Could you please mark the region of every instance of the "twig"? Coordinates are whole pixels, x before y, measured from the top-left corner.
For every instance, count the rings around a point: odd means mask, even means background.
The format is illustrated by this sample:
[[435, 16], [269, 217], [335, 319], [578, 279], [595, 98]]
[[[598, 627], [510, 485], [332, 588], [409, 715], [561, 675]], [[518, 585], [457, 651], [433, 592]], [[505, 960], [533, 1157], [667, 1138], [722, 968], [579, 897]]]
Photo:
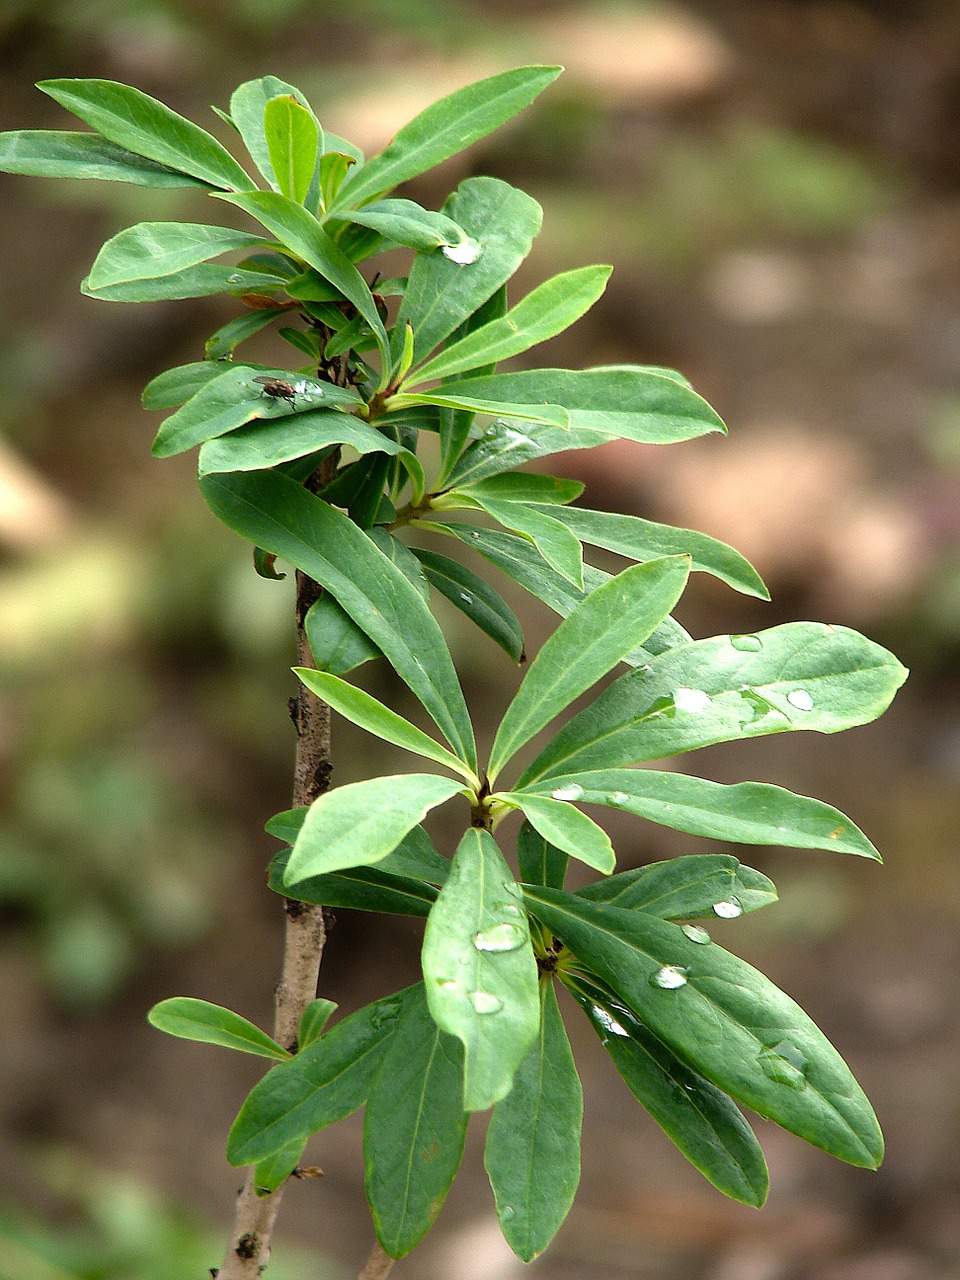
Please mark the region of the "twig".
[[358, 1280], [383, 1280], [389, 1273], [395, 1260], [385, 1253], [379, 1242], [375, 1242]]

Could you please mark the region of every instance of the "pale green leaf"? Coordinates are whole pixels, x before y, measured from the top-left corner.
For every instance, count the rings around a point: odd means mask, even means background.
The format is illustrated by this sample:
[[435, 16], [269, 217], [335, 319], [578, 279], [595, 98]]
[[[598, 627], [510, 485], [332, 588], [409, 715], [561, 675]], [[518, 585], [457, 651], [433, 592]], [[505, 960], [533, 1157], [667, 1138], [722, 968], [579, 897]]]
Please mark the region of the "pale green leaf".
[[263, 237], [216, 226], [170, 222], [145, 222], [125, 229], [105, 243], [95, 259], [85, 283], [92, 293], [114, 286], [169, 275], [229, 251], [252, 248], [264, 244]]
[[283, 94], [271, 98], [265, 103], [263, 124], [271, 165], [280, 193], [301, 205], [306, 200], [321, 149], [321, 134], [313, 113], [300, 104], [292, 94]]
[[97, 134], [72, 131], [23, 130], [0, 133], [0, 171], [30, 176], [129, 182], [136, 185], [154, 188], [194, 186], [209, 187], [207, 181], [167, 167], [118, 146]]
[[268, 1035], [246, 1019], [230, 1010], [203, 1000], [185, 997], [172, 997], [157, 1004], [147, 1013], [148, 1021], [160, 1030], [176, 1037], [209, 1043], [272, 1059], [287, 1059], [290, 1054]]
[[610, 873], [616, 865], [616, 856], [608, 836], [594, 821], [567, 802], [571, 797], [558, 789], [551, 798], [527, 792], [495, 792], [492, 798], [497, 802], [521, 809], [530, 824], [551, 844], [563, 852], [606, 874]]

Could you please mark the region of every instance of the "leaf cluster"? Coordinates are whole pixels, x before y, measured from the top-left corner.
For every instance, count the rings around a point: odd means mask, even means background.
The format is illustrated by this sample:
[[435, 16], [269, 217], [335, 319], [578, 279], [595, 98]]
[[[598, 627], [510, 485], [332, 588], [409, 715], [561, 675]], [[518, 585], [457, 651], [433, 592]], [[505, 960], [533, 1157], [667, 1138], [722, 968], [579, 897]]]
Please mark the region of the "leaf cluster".
[[[248, 232], [216, 224], [143, 223], [119, 232], [102, 247], [82, 287], [108, 302], [229, 295], [242, 309], [207, 340], [205, 359], [161, 373], [144, 390], [144, 406], [166, 412], [152, 449], [161, 458], [199, 447], [199, 487], [212, 512], [254, 546], [257, 570], [274, 577], [277, 558], [298, 568], [323, 590], [304, 620], [315, 666], [296, 669], [303, 686], [366, 731], [431, 763], [434, 772], [393, 774], [334, 788], [308, 808], [275, 815], [266, 828], [285, 845], [270, 864], [270, 886], [290, 899], [424, 918], [423, 981], [342, 1017], [326, 1030], [333, 1004], [317, 999], [305, 1013], [294, 1053], [233, 1012], [187, 997], [163, 1001], [149, 1015], [159, 1029], [277, 1060], [240, 1108], [227, 1145], [232, 1163], [256, 1165], [256, 1187], [267, 1195], [295, 1169], [309, 1137], [363, 1106], [367, 1194], [382, 1247], [395, 1258], [408, 1253], [434, 1222], [460, 1162], [469, 1113], [493, 1107], [484, 1157], [505, 1238], [525, 1261], [543, 1251], [570, 1208], [579, 1177], [582, 1091], [555, 992], [558, 981], [587, 1017], [629, 1089], [684, 1155], [725, 1195], [758, 1206], [767, 1194], [767, 1166], [741, 1105], [856, 1166], [876, 1167], [883, 1143], [872, 1109], [841, 1057], [803, 1011], [765, 977], [712, 940], [703, 922], [734, 918], [775, 901], [774, 885], [731, 854], [687, 855], [619, 874], [607, 830], [581, 807], [618, 810], [683, 833], [739, 844], [830, 850], [879, 859], [867, 836], [832, 806], [760, 781], [725, 786], [678, 771], [637, 767], [717, 743], [804, 729], [832, 734], [881, 715], [907, 673], [890, 653], [851, 630], [806, 622], [695, 641], [672, 616], [691, 571], [708, 572], [741, 592], [767, 598], [757, 572], [729, 546], [695, 532], [577, 505], [583, 485], [520, 468], [554, 454], [624, 440], [667, 445], [725, 428], [680, 373], [636, 364], [584, 369], [498, 368], [572, 325], [602, 296], [611, 268], [591, 265], [552, 277], [511, 305], [506, 290], [541, 226], [541, 208], [503, 180], [471, 176], [434, 212], [393, 191], [484, 136], [531, 103], [560, 69], [528, 66], [470, 85], [426, 109], [373, 158], [324, 130], [301, 91], [269, 75], [239, 86], [222, 116], [246, 147], [256, 179], [211, 135], [134, 88], [100, 80], [53, 80], [39, 86], [94, 132], [0, 134], [0, 168], [21, 173], [200, 187], [258, 224]], [[473, 553], [547, 605], [561, 621], [529, 665], [484, 757], [430, 594], [438, 591], [518, 664], [526, 659], [522, 626], [500, 592], [461, 557]], [[389, 662], [438, 731], [434, 737], [345, 678], [368, 661]], [[422, 824], [435, 807], [459, 802], [466, 831], [451, 859], [435, 849]], [[295, 369], [241, 360], [237, 348], [271, 326], [298, 356]], [[409, 250], [409, 273], [386, 281], [370, 270], [380, 253]], [[575, 893], [563, 887], [570, 856], [606, 876]], [[614, 552], [629, 563], [613, 576], [584, 560], [584, 545]], [[514, 812], [523, 815], [512, 869], [498, 828]], [[606, 680], [600, 694], [571, 716], [571, 706]]]

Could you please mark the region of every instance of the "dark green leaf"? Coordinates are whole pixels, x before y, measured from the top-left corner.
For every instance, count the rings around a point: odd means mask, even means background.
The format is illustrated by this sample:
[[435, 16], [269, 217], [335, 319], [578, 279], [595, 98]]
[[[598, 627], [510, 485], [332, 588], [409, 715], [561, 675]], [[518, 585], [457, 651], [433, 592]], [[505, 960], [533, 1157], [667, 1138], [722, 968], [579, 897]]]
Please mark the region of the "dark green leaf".
[[380, 1244], [391, 1257], [400, 1258], [410, 1252], [434, 1223], [461, 1162], [468, 1118], [463, 1108], [463, 1053], [461, 1043], [440, 1031], [432, 1021], [421, 984], [407, 1002], [371, 1087], [366, 1109], [363, 1136], [366, 1192]]
[[267, 1034], [241, 1016], [218, 1005], [202, 1000], [185, 997], [175, 997], [161, 1001], [148, 1012], [148, 1021], [154, 1026], [170, 1035], [213, 1044], [272, 1059], [287, 1059], [289, 1054]]
[[883, 1143], [876, 1116], [842, 1058], [800, 1007], [756, 970], [715, 944], [690, 939], [679, 926], [641, 911], [625, 911], [550, 889], [528, 887], [525, 892], [532, 913], [611, 989], [639, 1020], [699, 1073], [736, 1100], [838, 1158], [862, 1167], [876, 1168], [882, 1159]]
[[351, 520], [286, 477], [271, 472], [206, 477], [199, 482], [204, 497], [218, 517], [243, 536], [297, 566], [334, 595], [350, 616], [377, 645], [426, 708], [457, 755], [476, 771], [477, 759], [472, 727], [452, 660], [439, 627], [417, 591], [391, 562]]
[[[439, 854], [423, 827], [416, 827], [405, 836], [391, 853], [378, 864], [378, 871], [420, 880], [435, 885], [443, 884], [448, 876], [451, 864], [450, 860]], [[266, 833], [293, 845], [302, 827], [309, 808], [305, 806], [277, 814], [265, 824]], [[279, 856], [286, 858], [286, 854], [283, 850]]]
[[263, 1161], [257, 1163], [253, 1179], [255, 1193], [259, 1196], [265, 1196], [273, 1193], [296, 1169], [302, 1156], [306, 1143], [302, 1140], [296, 1140]]
[[660, 918], [679, 921], [711, 917], [732, 918], [775, 902], [778, 896], [773, 882], [759, 872], [742, 864], [732, 855], [713, 854], [709, 855], [687, 855], [637, 868], [591, 884], [577, 891], [580, 897], [626, 909], [641, 909]]
[[[225, 360], [231, 358], [235, 349], [239, 344], [260, 331], [278, 319], [283, 312], [271, 307], [261, 307], [254, 310], [243, 313], [223, 326], [208, 338], [205, 344], [205, 353], [208, 361]], [[165, 407], [157, 405], [148, 407]]]
[[493, 1190], [501, 1228], [514, 1253], [528, 1263], [546, 1248], [570, 1210], [580, 1178], [580, 1148], [583, 1105], [582, 1089], [551, 982], [541, 983], [541, 1032], [516, 1074], [513, 1090], [495, 1106], [487, 1134], [484, 1163]]
[[415, 548], [414, 553], [421, 562], [428, 580], [483, 631], [502, 647], [515, 662], [522, 662], [524, 654], [523, 634], [520, 622], [505, 601], [481, 578], [455, 561], [430, 551]]
[[231, 1129], [227, 1145], [227, 1157], [232, 1165], [255, 1164], [354, 1112], [366, 1102], [371, 1083], [403, 1007], [414, 988], [407, 990], [374, 1002], [347, 1017], [288, 1061], [269, 1071], [246, 1098]]
[[342, 608], [332, 595], [325, 592], [308, 610], [304, 623], [305, 632], [317, 668], [342, 676], [367, 661], [383, 656], [380, 650]]
[[498, 419], [488, 426], [460, 457], [444, 482], [446, 487], [463, 489], [489, 477], [510, 471], [526, 462], [556, 453], [593, 447], [616, 439], [612, 435], [584, 429], [566, 429], [519, 421]]
[[38, 87], [108, 140], [127, 150], [226, 190], [250, 191], [255, 185], [229, 153], [208, 133], [155, 99], [132, 87], [109, 80], [93, 79], [57, 79], [38, 82]]
[[284, 849], [271, 861], [269, 886], [276, 892], [299, 901], [339, 908], [426, 918], [439, 890], [422, 880], [382, 871], [379, 867], [358, 867], [310, 877], [288, 887], [283, 878], [290, 851]]
[[300, 1020], [298, 1034], [298, 1045], [301, 1050], [311, 1043], [321, 1035], [329, 1019], [338, 1007], [335, 1002], [322, 998], [318, 998], [311, 1001], [305, 1008]]
[[122, 181], [153, 188], [194, 186], [209, 187], [206, 181], [167, 167], [117, 146], [98, 135], [69, 131], [24, 130], [0, 133], [0, 171], [31, 176]]
[[693, 1071], [609, 993], [579, 977], [563, 980], [579, 1003], [631, 1092], [681, 1151], [714, 1186], [733, 1199], [758, 1208], [766, 1198], [769, 1181], [764, 1157], [754, 1133], [730, 1097]]
[[560, 67], [531, 66], [505, 72], [469, 85], [433, 103], [399, 131], [384, 151], [353, 171], [339, 191], [336, 207], [355, 206], [432, 168], [491, 132], [529, 105], [560, 73]]
[[[403, 454], [403, 448], [353, 415], [332, 409], [318, 409], [288, 414], [270, 422], [258, 421], [206, 442], [201, 449], [199, 457], [199, 475], [271, 468], [283, 462], [313, 453], [331, 444], [348, 445], [362, 455], [373, 453]], [[310, 383], [311, 390], [321, 384]]]
[[469, 487], [461, 486], [451, 490], [443, 497], [442, 502], [459, 495], [479, 501], [484, 500], [530, 504], [538, 504], [545, 507], [545, 514], [553, 515], [554, 507], [573, 502], [584, 490], [583, 482], [541, 474], [512, 471], [506, 474], [498, 474], [473, 483]]
[[448, 878], [428, 918], [423, 945], [423, 969], [430, 1012], [438, 1027], [464, 1042], [464, 1108], [469, 1111], [486, 1109], [509, 1093], [515, 1073], [536, 1037], [539, 1019], [537, 966], [531, 946], [526, 915], [520, 906], [520, 892], [493, 837], [483, 830], [471, 827], [460, 842]]
[[523, 882], [563, 889], [569, 856], [545, 839], [528, 821], [524, 821], [518, 834], [517, 852], [520, 877]]
[[692, 643], [662, 654], [645, 669], [634, 670], [607, 688], [594, 703], [571, 720], [526, 771], [518, 786], [522, 787], [542, 777], [641, 763], [718, 742], [794, 730], [815, 730], [831, 734], [873, 720], [884, 711], [908, 673], [891, 653], [848, 628], [803, 622], [791, 623], [749, 636], [722, 636]]

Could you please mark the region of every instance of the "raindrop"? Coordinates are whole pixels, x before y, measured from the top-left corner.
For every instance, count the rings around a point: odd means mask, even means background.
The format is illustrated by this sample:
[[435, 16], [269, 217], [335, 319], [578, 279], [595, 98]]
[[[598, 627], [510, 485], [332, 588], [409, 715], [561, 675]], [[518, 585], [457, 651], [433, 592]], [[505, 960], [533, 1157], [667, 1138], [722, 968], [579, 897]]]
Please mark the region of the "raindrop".
[[806, 1071], [808, 1064], [805, 1056], [790, 1040], [784, 1040], [773, 1046], [766, 1047], [759, 1053], [759, 1062], [764, 1073], [772, 1080], [796, 1089], [802, 1089], [806, 1083]]
[[794, 707], [803, 711], [811, 711], [815, 705], [812, 697], [808, 691], [804, 689], [798, 689], [787, 694], [787, 701]]
[[501, 1211], [500, 1209], [499, 1218], [501, 1222], [510, 1222], [515, 1216], [515, 1210], [512, 1206], [506, 1205]]
[[620, 1037], [628, 1037], [628, 1033], [621, 1023], [616, 1020], [608, 1011], [599, 1006], [595, 1005], [592, 1008], [594, 1020], [607, 1031]]
[[552, 793], [553, 799], [563, 801], [576, 801], [582, 798], [584, 793], [583, 788], [576, 783], [555, 789]]
[[437, 979], [437, 983], [440, 988], [444, 990], [448, 990], [455, 989], [459, 984], [456, 979]]
[[474, 936], [474, 945], [477, 950], [483, 952], [505, 952], [514, 950], [521, 946], [525, 940], [524, 931], [517, 925], [510, 922], [503, 922], [481, 931]]
[[446, 245], [442, 247], [443, 254], [450, 260], [459, 265], [468, 265], [474, 263], [481, 254], [482, 248], [478, 240], [467, 237], [456, 245]]
[[731, 896], [729, 899], [723, 900], [713, 904], [713, 910], [714, 914], [723, 919], [733, 919], [737, 918], [743, 914], [743, 907], [739, 899], [735, 896]]
[[688, 970], [680, 966], [666, 965], [658, 969], [650, 978], [650, 984], [656, 987], [668, 990], [675, 990], [687, 984], [686, 974]]
[[477, 990], [469, 993], [469, 998], [476, 1012], [482, 1015], [496, 1013], [502, 1009], [502, 1001], [493, 994]]
[[502, 889], [509, 895], [517, 899], [522, 899], [523, 892], [519, 885], [514, 881], [511, 880], [503, 884]]
[[464, 591], [460, 591], [460, 597], [465, 603], [470, 604], [474, 603], [474, 598], [472, 594]]
[[763, 646], [762, 640], [756, 634], [742, 634], [729, 636], [731, 646], [739, 651], [746, 652], [756, 652], [761, 650]]
[[472, 531], [470, 536], [475, 540], [479, 540], [481, 535], [478, 531]]
[[691, 941], [698, 944], [707, 944], [712, 941], [708, 932], [700, 926], [689, 924], [682, 924], [681, 929], [685, 936]]
[[673, 692], [673, 704], [678, 711], [697, 713], [705, 711], [712, 701], [706, 691], [681, 687]]
[[243, 278], [241, 274], [236, 273], [229, 276], [227, 280], [228, 283], [235, 284], [241, 283]]
[[609, 799], [610, 804], [617, 807], [621, 807], [629, 803], [631, 798], [627, 793], [620, 791], [616, 791], [610, 794]]

